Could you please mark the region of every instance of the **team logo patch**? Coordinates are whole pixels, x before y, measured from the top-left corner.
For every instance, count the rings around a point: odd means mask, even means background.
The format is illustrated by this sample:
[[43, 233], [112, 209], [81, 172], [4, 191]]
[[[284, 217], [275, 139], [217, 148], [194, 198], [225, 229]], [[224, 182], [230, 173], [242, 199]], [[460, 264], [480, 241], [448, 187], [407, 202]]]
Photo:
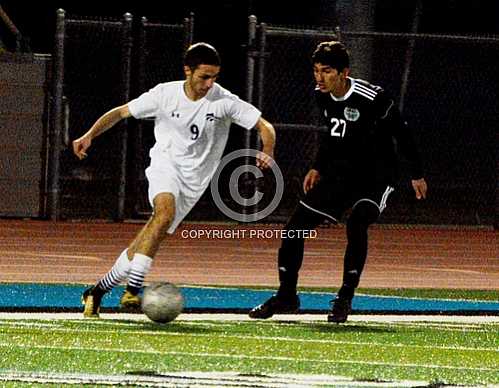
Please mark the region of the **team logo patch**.
[[220, 120], [220, 117], [215, 116], [215, 114], [213, 113], [207, 113], [206, 116], [206, 120], [210, 122], [216, 121]]
[[349, 121], [356, 121], [359, 119], [360, 115], [360, 114], [359, 110], [355, 109], [356, 108], [345, 107], [344, 112], [344, 117]]

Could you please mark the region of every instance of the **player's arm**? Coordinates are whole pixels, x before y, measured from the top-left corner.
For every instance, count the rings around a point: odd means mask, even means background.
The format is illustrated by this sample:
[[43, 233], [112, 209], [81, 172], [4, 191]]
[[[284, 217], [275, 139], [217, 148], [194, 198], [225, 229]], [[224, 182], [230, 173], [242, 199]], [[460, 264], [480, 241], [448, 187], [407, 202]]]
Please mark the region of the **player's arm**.
[[[303, 190], [305, 194], [316, 185], [321, 178], [321, 173], [323, 176], [330, 166], [331, 158], [335, 156], [331, 146], [329, 133], [329, 129], [317, 132], [317, 138], [318, 150], [316, 154], [311, 168], [306, 175], [303, 182]], [[318, 110], [322, 112], [325, 108], [324, 102], [324, 96], [320, 91], [316, 90], [314, 94]], [[323, 114], [318, 116], [318, 117], [324, 126], [328, 129], [330, 124]]]
[[329, 164], [329, 160], [331, 156], [331, 152], [329, 138], [323, 132], [319, 132], [318, 137], [319, 149], [317, 153], [314, 161], [311, 168], [306, 175], [303, 182], [303, 190], [305, 194], [317, 184], [321, 178], [321, 172], [324, 172], [327, 168]]
[[381, 111], [381, 119], [385, 124], [389, 126], [396, 141], [399, 149], [404, 156], [406, 157], [410, 164], [411, 183], [416, 195], [416, 199], [426, 199], [427, 185], [423, 175], [423, 170], [421, 158], [412, 133], [411, 129], [405, 120], [401, 116], [399, 111], [395, 105], [393, 100], [387, 99], [383, 103]]
[[91, 145], [93, 139], [112, 127], [120, 121], [131, 116], [131, 114], [127, 104], [112, 109], [101, 116], [83, 136], [73, 141], [73, 152], [80, 160], [87, 156], [86, 152]]
[[313, 168], [308, 171], [308, 172], [305, 177], [303, 183], [303, 190], [305, 194], [317, 184], [321, 178], [320, 173], [319, 171]]
[[264, 169], [271, 167], [272, 160], [274, 157], [274, 151], [276, 136], [275, 130], [272, 124], [266, 120], [262, 117], [260, 117], [256, 124], [256, 127], [260, 135], [263, 144], [262, 151], [258, 154], [257, 161], [257, 167]]
[[319, 181], [321, 177], [321, 171], [325, 171], [328, 165], [331, 153], [331, 150], [329, 146], [329, 139], [322, 132], [318, 134], [319, 142], [319, 149], [316, 155], [315, 161], [313, 162], [312, 167], [308, 172], [305, 177], [303, 183], [303, 190], [305, 194], [316, 185]]
[[320, 173], [326, 170], [329, 164], [331, 156], [331, 150], [330, 146], [329, 137], [323, 132], [318, 132], [318, 138], [319, 148], [316, 155], [315, 160], [312, 165], [312, 168]]

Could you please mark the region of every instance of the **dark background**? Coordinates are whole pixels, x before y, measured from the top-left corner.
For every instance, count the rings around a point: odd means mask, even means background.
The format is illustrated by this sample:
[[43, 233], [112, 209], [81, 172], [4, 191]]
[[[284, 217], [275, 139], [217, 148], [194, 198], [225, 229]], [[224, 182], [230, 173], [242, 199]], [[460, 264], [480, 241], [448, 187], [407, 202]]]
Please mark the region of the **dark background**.
[[[120, 17], [127, 11], [136, 17], [145, 16], [150, 20], [175, 23], [179, 23], [193, 11], [195, 18], [195, 40], [205, 40], [215, 45], [221, 51], [224, 67], [225, 85], [237, 92], [240, 87], [236, 69], [232, 69], [238, 53], [247, 38], [247, 17], [252, 14], [257, 16], [259, 22], [292, 26], [337, 26], [348, 31], [347, 18], [352, 17], [359, 12], [359, 5], [371, 4], [375, 31], [394, 32], [410, 32], [417, 0], [380, 0], [376, 1], [348, 0], [308, 0], [305, 5], [301, 2], [257, 0], [183, 1], [148, 0], [138, 1], [102, 1], [47, 0], [40, 1], [22, 0], [2, 0], [0, 4], [26, 38], [33, 52], [42, 53], [52, 53], [56, 10], [62, 8], [70, 15], [87, 16]], [[421, 0], [422, 9], [419, 32], [426, 33], [471, 34], [499, 34], [499, 0]], [[0, 36], [8, 48], [13, 48], [13, 41], [4, 24], [0, 22]]]
[[[255, 14], [260, 21], [275, 24], [300, 25], [321, 25], [332, 23], [342, 26], [342, 22], [335, 17], [339, 13], [348, 15], [350, 6], [354, 7], [355, 1], [321, 0], [307, 0], [306, 5], [284, 1], [246, 0], [234, 1], [222, 0], [209, 2], [196, 0], [181, 2], [174, 2], [162, 0], [132, 2], [55, 0], [34, 1], [28, 0], [2, 0], [0, 4], [24, 35], [29, 36], [34, 52], [50, 52], [52, 48], [56, 9], [62, 8], [70, 14], [94, 16], [111, 16], [118, 17], [129, 11], [135, 16], [144, 16], [154, 19], [174, 22], [180, 20], [191, 12], [195, 13], [200, 31], [210, 35], [210, 31], [216, 32], [223, 30], [230, 32], [231, 40], [237, 40], [246, 29], [245, 22], [248, 15]], [[499, 2], [495, 0], [422, 0], [422, 14], [420, 32], [437, 33], [499, 33]], [[377, 0], [375, 7], [375, 27], [376, 31], [397, 32], [409, 32], [416, 0]], [[1, 24], [2, 38], [5, 29]]]
[[[125, 2], [50, 0], [34, 3], [24, 0], [0, 0], [0, 4], [23, 34], [30, 49], [36, 53], [53, 53], [56, 10], [62, 7], [68, 17], [88, 16], [94, 19], [120, 19], [125, 12], [130, 12], [137, 27], [141, 16], [145, 16], [151, 21], [179, 24], [193, 11], [194, 15], [194, 40], [211, 42], [220, 50], [223, 62], [220, 83], [238, 95], [245, 97], [245, 62], [248, 16], [254, 13], [260, 22], [297, 28], [330, 29], [338, 25], [348, 41], [348, 31], [367, 31], [405, 33], [413, 31], [414, 16], [419, 5], [419, 33], [454, 35], [499, 35], [499, 0], [311, 0], [297, 4], [279, 1], [244, 0], [240, 1], [192, 1], [183, 3], [160, 1]], [[453, 210], [448, 221], [438, 217], [439, 222], [483, 223], [483, 216], [490, 220], [495, 196], [498, 205], [496, 185], [495, 117], [497, 96], [497, 44], [480, 44], [480, 39], [439, 40], [426, 36], [417, 43], [410, 76], [418, 83], [409, 83], [407, 120], [420, 130], [423, 150], [427, 155], [426, 170], [434, 192], [431, 200], [427, 201], [431, 211], [422, 210], [421, 214], [436, 214], [438, 209]], [[120, 83], [115, 78], [120, 55], [120, 34], [111, 35], [109, 29], [103, 34], [95, 30], [96, 35], [88, 38], [89, 45], [73, 47], [72, 65], [67, 68], [75, 70], [72, 78], [67, 74], [66, 92], [72, 109], [69, 140], [79, 136], [103, 111], [117, 102], [104, 100], [105, 93], [96, 93], [89, 79], [99, 73], [102, 79], [97, 83], [98, 87], [111, 90]], [[302, 101], [311, 79], [306, 63], [292, 66], [305, 51], [297, 42], [276, 39], [271, 51], [275, 53], [267, 69], [268, 84], [282, 94], [282, 105], [270, 89], [266, 95], [273, 97], [272, 104], [266, 104], [265, 117], [272, 121], [285, 120], [288, 114], [304, 113], [308, 119], [307, 101]], [[398, 96], [407, 42], [391, 35], [382, 39], [372, 41], [360, 39], [350, 42], [367, 45], [354, 48], [368, 54], [379, 42], [380, 48], [375, 64], [367, 67], [375, 72], [367, 78], [385, 86], [393, 95]], [[300, 144], [308, 153], [312, 148], [299, 140], [299, 134], [283, 131], [279, 141], [286, 155], [280, 155], [280, 164], [290, 168], [290, 174], [300, 180], [302, 172], [293, 170], [295, 160], [301, 160], [290, 146]], [[0, 21], [0, 37], [9, 50], [14, 48], [14, 38]], [[82, 180], [77, 168], [68, 162], [65, 167], [64, 179]], [[243, 133], [230, 131], [229, 149], [241, 148], [237, 142], [243, 138]], [[164, 62], [168, 65], [178, 62], [178, 54], [159, 48], [150, 52], [175, 57]], [[80, 202], [80, 189], [76, 186], [71, 189], [75, 199]], [[132, 85], [132, 98], [144, 91]], [[454, 209], [446, 201], [450, 198], [455, 202]], [[437, 98], [440, 89], [446, 99]], [[66, 157], [75, 159], [67, 148]], [[101, 169], [106, 163], [93, 163]], [[106, 177], [105, 171], [92, 171]], [[104, 72], [93, 72], [96, 65]], [[84, 58], [92, 63], [85, 68]], [[94, 55], [99, 55], [100, 61], [94, 61]], [[411, 210], [408, 222], [414, 220]], [[169, 33], [165, 38], [174, 39]], [[473, 120], [475, 126], [467, 126]], [[302, 85], [303, 90], [293, 85]], [[100, 47], [99, 54], [93, 53]]]

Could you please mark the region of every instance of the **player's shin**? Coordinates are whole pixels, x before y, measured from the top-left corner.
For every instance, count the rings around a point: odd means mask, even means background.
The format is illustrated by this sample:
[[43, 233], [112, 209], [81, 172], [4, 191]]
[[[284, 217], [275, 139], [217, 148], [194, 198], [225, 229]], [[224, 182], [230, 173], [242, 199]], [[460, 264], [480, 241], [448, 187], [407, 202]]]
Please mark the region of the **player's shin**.
[[299, 241], [290, 242], [291, 240], [284, 242], [278, 253], [278, 265], [280, 286], [278, 292], [278, 296], [284, 298], [284, 299], [292, 297], [296, 295], [297, 291], [298, 274], [303, 260], [303, 239]]

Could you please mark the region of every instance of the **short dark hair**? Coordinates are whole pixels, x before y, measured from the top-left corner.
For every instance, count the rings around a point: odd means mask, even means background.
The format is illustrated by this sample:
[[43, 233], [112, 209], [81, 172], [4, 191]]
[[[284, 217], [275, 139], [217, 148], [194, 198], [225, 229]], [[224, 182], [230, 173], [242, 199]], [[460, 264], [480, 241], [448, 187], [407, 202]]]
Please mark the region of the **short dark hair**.
[[188, 68], [194, 69], [203, 64], [208, 65], [220, 66], [221, 62], [220, 57], [216, 49], [211, 45], [207, 43], [203, 42], [199, 42], [190, 46], [187, 50], [184, 56], [184, 65], [190, 67]]
[[349, 54], [347, 49], [341, 42], [337, 41], [326, 41], [318, 44], [312, 56], [312, 60], [314, 64], [319, 63], [330, 66], [335, 69], [342, 72], [345, 68], [349, 68]]

